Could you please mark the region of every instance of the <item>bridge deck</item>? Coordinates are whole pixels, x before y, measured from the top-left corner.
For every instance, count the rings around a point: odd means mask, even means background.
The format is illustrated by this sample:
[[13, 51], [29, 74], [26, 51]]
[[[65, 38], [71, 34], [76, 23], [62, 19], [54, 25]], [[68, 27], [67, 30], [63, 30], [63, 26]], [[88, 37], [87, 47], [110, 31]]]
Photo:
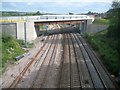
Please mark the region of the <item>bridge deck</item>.
[[31, 21], [35, 22], [39, 22], [52, 21], [68, 21], [72, 20], [70, 21], [77, 20], [92, 20], [93, 23], [94, 19], [94, 18], [87, 15], [42, 15], [38, 16], [14, 16], [4, 17], [0, 18], [0, 22], [10, 22], [10, 21], [14, 22], [18, 22], [22, 21], [27, 22]]

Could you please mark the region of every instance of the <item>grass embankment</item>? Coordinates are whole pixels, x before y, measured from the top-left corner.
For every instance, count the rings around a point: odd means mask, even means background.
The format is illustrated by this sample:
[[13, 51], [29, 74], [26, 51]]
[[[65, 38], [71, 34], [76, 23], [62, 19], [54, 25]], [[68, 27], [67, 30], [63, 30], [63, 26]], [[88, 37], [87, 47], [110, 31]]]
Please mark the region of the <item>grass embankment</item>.
[[94, 50], [98, 52], [102, 60], [102, 61], [110, 72], [115, 75], [117, 76], [118, 74], [120, 63], [119, 59], [119, 55], [116, 48], [117, 46], [116, 41], [108, 38], [107, 35], [107, 30], [103, 30], [105, 31], [102, 31], [98, 33], [91, 35], [87, 35], [86, 40], [87, 38], [87, 40], [94, 49]]
[[24, 44], [22, 40], [18, 40], [8, 35], [4, 34], [2, 36], [2, 65], [1, 70], [2, 72], [4, 68], [5, 70], [6, 63], [11, 62], [15, 62], [15, 57], [24, 53], [26, 52], [21, 48], [23, 46], [21, 45], [25, 45]]
[[108, 25], [109, 24], [109, 20], [105, 19], [95, 19], [93, 22], [93, 24], [102, 25]]

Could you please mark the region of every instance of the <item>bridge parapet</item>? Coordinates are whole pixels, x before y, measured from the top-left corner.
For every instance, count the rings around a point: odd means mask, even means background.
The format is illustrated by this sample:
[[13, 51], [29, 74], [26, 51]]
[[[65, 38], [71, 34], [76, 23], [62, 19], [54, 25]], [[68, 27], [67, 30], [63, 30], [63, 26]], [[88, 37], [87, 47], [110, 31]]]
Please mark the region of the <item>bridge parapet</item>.
[[39, 22], [46, 21], [56, 21], [69, 20], [92, 20], [93, 23], [94, 19], [94, 18], [87, 15], [41, 15], [39, 16], [14, 16], [4, 17], [0, 18], [0, 22], [24, 22], [33, 21], [31, 22], [37, 21], [41, 21]]

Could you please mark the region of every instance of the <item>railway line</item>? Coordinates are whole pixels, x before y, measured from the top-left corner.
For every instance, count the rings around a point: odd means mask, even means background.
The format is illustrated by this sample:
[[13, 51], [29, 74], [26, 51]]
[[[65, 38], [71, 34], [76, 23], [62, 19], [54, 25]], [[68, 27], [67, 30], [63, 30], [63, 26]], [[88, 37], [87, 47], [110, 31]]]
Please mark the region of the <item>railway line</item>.
[[107, 89], [116, 88], [116, 86], [112, 79], [102, 63], [99, 59], [94, 53], [79, 33], [64, 33], [62, 34], [57, 34], [46, 36], [46, 38], [43, 45], [39, 50], [39, 51], [35, 56], [25, 67], [22, 71], [16, 78], [9, 87], [10, 88], [70, 88], [80, 88], [78, 89], [92, 88], [96, 89], [101, 88]]
[[[71, 33], [69, 34], [65, 34], [65, 46], [66, 44], [69, 45], [64, 47], [64, 52], [66, 48], [69, 51], [65, 51], [69, 53], [69, 55], [66, 55], [64, 58], [65, 61], [67, 57], [68, 58], [70, 59], [67, 59], [69, 64], [67, 68], [69, 69], [68, 72], [63, 71], [63, 73], [68, 73], [68, 77], [67, 76], [66, 74], [62, 75], [61, 80], [61, 82], [62, 86], [60, 87], [65, 87], [67, 86], [71, 88], [82, 88], [80, 89], [85, 88], [115, 88], [115, 86], [110, 77], [110, 75], [108, 75], [108, 74], [100, 61], [97, 57], [88, 46], [86, 42], [84, 40], [80, 35], [80, 34]], [[63, 70], [67, 69], [66, 68], [63, 62]], [[64, 80], [66, 79], [63, 79], [67, 77], [68, 78], [70, 79]], [[66, 82], [67, 80], [67, 84]]]

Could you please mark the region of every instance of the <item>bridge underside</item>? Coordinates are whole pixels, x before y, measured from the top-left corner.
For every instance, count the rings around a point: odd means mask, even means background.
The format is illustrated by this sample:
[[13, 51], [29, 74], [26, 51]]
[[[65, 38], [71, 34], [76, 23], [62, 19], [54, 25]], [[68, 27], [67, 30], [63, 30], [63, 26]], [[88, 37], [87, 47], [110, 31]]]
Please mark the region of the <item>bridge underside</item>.
[[[81, 31], [85, 31], [82, 29], [85, 29], [86, 20], [80, 20], [82, 21], [74, 20], [72, 21], [57, 21], [43, 22], [34, 22], [34, 26], [38, 37], [39, 36], [42, 34], [57, 34], [71, 32], [79, 32], [80, 34]], [[52, 24], [53, 26], [56, 25], [56, 26], [59, 25], [58, 28], [49, 28]], [[64, 29], [63, 27], [64, 25]]]
[[36, 26], [40, 25], [44, 25], [57, 24], [77, 24], [86, 22], [86, 20], [74, 20], [70, 21], [72, 20], [68, 20], [66, 21], [48, 21], [38, 22], [34, 22], [35, 27]]

